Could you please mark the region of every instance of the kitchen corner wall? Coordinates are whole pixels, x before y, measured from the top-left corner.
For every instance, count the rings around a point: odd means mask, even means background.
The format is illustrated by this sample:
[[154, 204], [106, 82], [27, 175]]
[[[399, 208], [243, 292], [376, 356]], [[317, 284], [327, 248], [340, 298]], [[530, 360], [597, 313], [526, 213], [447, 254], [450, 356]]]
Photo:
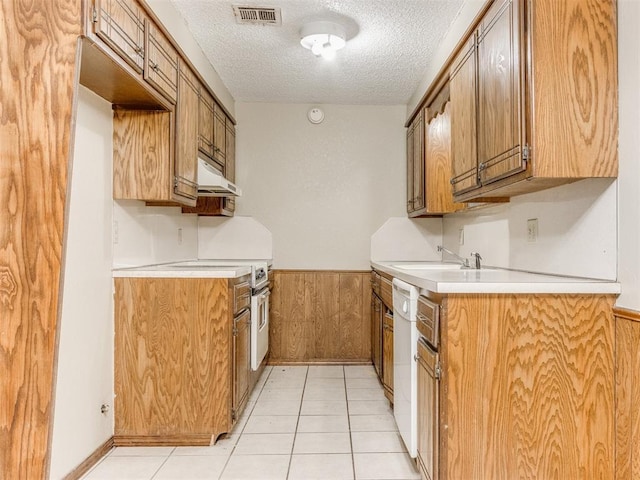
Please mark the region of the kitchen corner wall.
[[273, 234], [274, 269], [338, 270], [368, 270], [370, 266], [370, 237], [390, 217], [406, 215], [405, 208], [405, 106], [318, 105], [324, 110], [325, 120], [316, 126], [307, 120], [307, 112], [314, 105], [294, 104], [236, 103], [237, 128], [237, 182], [243, 190], [243, 196], [237, 200], [237, 214], [253, 216]]
[[69, 202], [67, 237], [65, 242], [64, 281], [55, 398], [50, 478], [56, 480], [64, 477], [113, 435], [113, 420], [112, 411], [105, 415], [101, 414], [100, 407], [103, 403], [113, 406], [113, 358], [112, 265], [111, 221], [112, 215], [111, 184], [112, 150], [112, 112], [110, 104], [83, 87], [79, 88], [73, 166], [70, 177]]

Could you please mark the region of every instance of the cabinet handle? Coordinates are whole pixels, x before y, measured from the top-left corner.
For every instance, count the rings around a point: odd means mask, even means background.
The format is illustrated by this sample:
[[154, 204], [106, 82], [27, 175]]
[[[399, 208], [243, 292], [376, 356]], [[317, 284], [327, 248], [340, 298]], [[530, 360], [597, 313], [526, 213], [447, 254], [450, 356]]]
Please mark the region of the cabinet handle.
[[487, 163], [483, 162], [479, 164], [478, 169], [480, 171], [484, 170], [486, 168], [486, 164]]
[[159, 64], [150, 62], [151, 64], [151, 69], [157, 72], [159, 69]]
[[143, 55], [143, 51], [142, 47], [136, 47], [134, 50], [135, 53], [141, 56]]
[[416, 353], [414, 356], [414, 361], [418, 362], [420, 358], [419, 354]]

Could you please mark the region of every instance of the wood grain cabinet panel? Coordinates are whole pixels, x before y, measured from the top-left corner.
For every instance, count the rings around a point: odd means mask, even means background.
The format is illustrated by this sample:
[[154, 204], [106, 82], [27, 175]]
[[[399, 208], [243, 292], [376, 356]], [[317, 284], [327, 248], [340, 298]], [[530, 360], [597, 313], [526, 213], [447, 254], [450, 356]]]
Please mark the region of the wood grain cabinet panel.
[[224, 167], [226, 164], [226, 115], [216, 102], [214, 105], [214, 155], [216, 162]]
[[616, 177], [618, 170], [617, 144], [618, 126], [616, 0], [570, 0], [563, 2], [552, 0], [495, 0], [477, 22], [471, 35], [449, 67], [452, 110], [453, 188], [456, 201], [480, 200], [503, 196], [507, 197], [539, 190], [590, 177]]
[[182, 278], [115, 278], [115, 428], [114, 441], [116, 445], [208, 445], [223, 433], [229, 432], [246, 402], [250, 386], [249, 364], [249, 310], [245, 307], [234, 317], [234, 310], [238, 303], [234, 297], [234, 283], [248, 283], [248, 277], [236, 279]]
[[179, 68], [178, 99], [176, 111], [175, 132], [175, 160], [174, 169], [175, 173], [174, 186], [174, 194], [186, 199], [185, 203], [195, 206], [197, 197], [197, 166], [198, 144], [198, 118], [199, 96], [199, 82], [188, 65], [181, 60]]
[[144, 71], [143, 78], [169, 99], [174, 104], [177, 98], [178, 78], [178, 66], [179, 56], [177, 51], [172, 44], [154, 23], [150, 19], [146, 19], [146, 51], [144, 65]]
[[[198, 134], [198, 148], [201, 154], [214, 161], [214, 100], [213, 98], [206, 89], [201, 87], [200, 92], [198, 113], [199, 111]], [[224, 166], [220, 166], [221, 170]]]
[[382, 348], [382, 381], [385, 392], [385, 395], [389, 401], [393, 403], [394, 379], [394, 339], [393, 334], [394, 330], [393, 321], [393, 315], [392, 310], [384, 306], [385, 312], [383, 318], [383, 335]]
[[417, 463], [424, 480], [435, 480], [439, 478], [439, 439], [440, 429], [439, 420], [440, 416], [439, 401], [439, 373], [437, 373], [438, 355], [420, 340], [417, 349], [418, 354], [417, 365], [417, 395], [418, 399], [417, 414], [418, 431], [417, 446]]
[[450, 80], [451, 122], [452, 168], [451, 184], [454, 195], [461, 194], [478, 187], [477, 145], [477, 55], [476, 37], [474, 34], [463, 47], [460, 53], [453, 63]]
[[616, 320], [616, 449], [616, 480], [631, 480], [640, 478], [640, 410], [637, 405], [640, 397], [640, 312], [616, 308], [614, 312]]
[[142, 73], [144, 64], [145, 51], [144, 44], [145, 38], [144, 33], [145, 15], [136, 0], [95, 0], [95, 34], [112, 48], [138, 73]]
[[383, 309], [382, 302], [378, 296], [372, 293], [371, 312], [371, 341], [372, 363], [377, 374], [382, 382], [382, 346], [383, 324]]
[[614, 347], [613, 296], [597, 295], [452, 295], [444, 299], [440, 358], [443, 368], [440, 404], [444, 420], [441, 440], [440, 478], [515, 478], [528, 479], [567, 478], [614, 478], [615, 449], [614, 382]]
[[369, 281], [369, 272], [289, 271], [273, 271], [273, 277], [270, 317], [270, 363], [369, 363], [371, 359], [371, 289]]

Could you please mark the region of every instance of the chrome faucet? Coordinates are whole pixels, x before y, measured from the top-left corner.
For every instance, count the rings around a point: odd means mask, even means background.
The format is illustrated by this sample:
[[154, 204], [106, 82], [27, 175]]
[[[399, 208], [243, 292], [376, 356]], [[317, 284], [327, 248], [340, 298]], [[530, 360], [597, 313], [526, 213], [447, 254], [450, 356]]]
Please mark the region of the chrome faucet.
[[472, 267], [469, 261], [469, 259], [461, 257], [461, 256], [447, 249], [441, 245], [437, 245], [437, 252], [444, 252], [457, 259], [461, 264], [461, 269], [469, 269], [473, 268], [477, 269], [481, 269], [481, 260], [482, 258], [479, 253], [475, 252], [471, 252], [471, 257], [475, 258], [475, 265]]

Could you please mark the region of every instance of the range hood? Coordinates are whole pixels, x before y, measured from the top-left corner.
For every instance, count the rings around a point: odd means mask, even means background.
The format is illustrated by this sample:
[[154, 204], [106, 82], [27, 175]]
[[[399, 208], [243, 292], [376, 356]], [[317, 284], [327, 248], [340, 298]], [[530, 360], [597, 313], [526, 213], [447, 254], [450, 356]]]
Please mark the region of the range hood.
[[240, 188], [222, 176], [221, 172], [219, 171], [208, 162], [202, 158], [198, 158], [197, 182], [198, 184], [198, 196], [222, 197], [233, 196], [241, 196], [242, 192]]

